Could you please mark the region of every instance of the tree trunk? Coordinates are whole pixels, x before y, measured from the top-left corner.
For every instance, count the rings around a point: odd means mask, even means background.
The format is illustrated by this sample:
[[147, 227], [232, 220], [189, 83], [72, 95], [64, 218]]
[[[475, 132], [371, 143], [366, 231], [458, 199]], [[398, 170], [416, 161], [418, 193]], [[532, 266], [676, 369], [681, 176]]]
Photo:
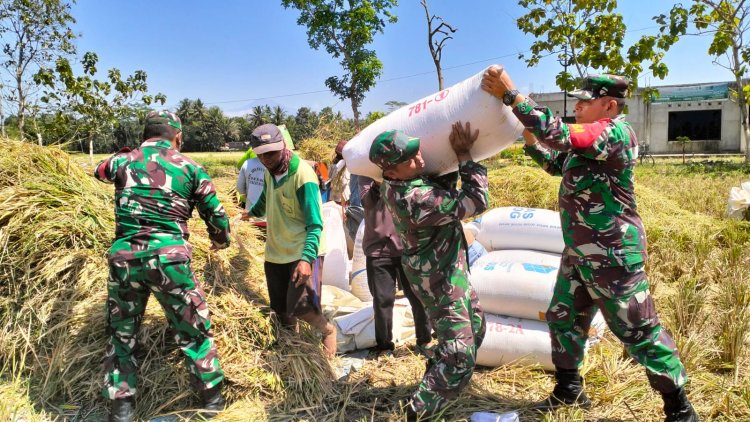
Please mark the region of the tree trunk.
[[4, 111], [2, 101], [2, 97], [0, 94], [0, 134], [4, 139], [6, 136], [5, 122]]
[[[738, 105], [740, 112], [741, 131], [740, 136], [740, 142], [745, 145], [745, 162], [750, 164], [750, 136], [748, 136], [748, 120], [747, 101], [744, 90], [744, 86], [741, 74], [737, 70], [733, 69], [736, 80]], [[734, 44], [732, 48], [733, 58], [735, 67], [739, 68], [741, 63], [740, 58], [740, 46]]]
[[356, 129], [358, 130], [360, 129], [359, 120], [359, 116], [358, 105], [356, 101], [357, 100], [351, 99], [351, 102], [353, 114], [354, 124]]
[[89, 142], [89, 151], [90, 165], [92, 166], [94, 165], [93, 140], [94, 139], [90, 139]]
[[439, 61], [435, 60], [435, 62], [439, 84], [439, 91], [442, 91], [444, 88], [444, 78], [442, 73], [442, 69]]
[[356, 98], [356, 89], [353, 83], [350, 88], [350, 97], [353, 114], [354, 123], [355, 127], [358, 131], [360, 130], [359, 119], [359, 109], [358, 111], [359, 104]]
[[43, 140], [41, 132], [38, 127], [38, 123], [36, 117], [36, 115], [34, 115], [32, 121], [38, 144], [40, 147], [43, 146]]
[[18, 123], [19, 135], [22, 141], [25, 139], [24, 129], [25, 125], [25, 97], [23, 93], [22, 79], [19, 76], [16, 81], [17, 82], [18, 106]]

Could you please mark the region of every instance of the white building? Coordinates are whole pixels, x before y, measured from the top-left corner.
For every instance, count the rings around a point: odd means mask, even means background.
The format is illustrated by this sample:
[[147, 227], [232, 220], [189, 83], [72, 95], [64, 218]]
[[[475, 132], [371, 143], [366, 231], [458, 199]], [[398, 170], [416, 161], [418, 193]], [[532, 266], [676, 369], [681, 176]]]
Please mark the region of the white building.
[[[662, 86], [658, 87], [660, 95], [649, 103], [644, 103], [641, 89], [626, 100], [627, 108], [627, 119], [633, 126], [638, 136], [641, 145], [648, 145], [652, 153], [682, 153], [682, 146], [675, 138], [686, 135], [691, 141], [685, 148], [689, 152], [724, 153], [743, 153], [746, 147], [740, 143], [741, 126], [739, 109], [736, 101], [729, 98], [734, 83], [724, 82]], [[533, 94], [529, 95], [541, 104], [548, 106], [555, 115], [563, 116], [564, 96], [562, 92]], [[576, 98], [568, 97], [566, 106], [568, 121], [573, 121]]]

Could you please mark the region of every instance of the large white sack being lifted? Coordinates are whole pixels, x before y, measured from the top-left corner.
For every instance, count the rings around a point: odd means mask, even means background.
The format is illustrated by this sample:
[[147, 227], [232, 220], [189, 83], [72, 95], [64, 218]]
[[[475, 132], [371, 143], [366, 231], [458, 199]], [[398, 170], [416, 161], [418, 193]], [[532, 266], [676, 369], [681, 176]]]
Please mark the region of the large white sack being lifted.
[[479, 223], [479, 229], [476, 239], [489, 251], [508, 249], [524, 249], [558, 253], [562, 253], [564, 244], [559, 213], [553, 210], [516, 207], [500, 207], [488, 211], [475, 221]]
[[397, 129], [421, 139], [421, 150], [425, 165], [425, 173], [431, 175], [444, 174], [458, 169], [458, 162], [449, 142], [452, 124], [457, 121], [470, 122], [472, 130], [479, 129], [479, 136], [471, 151], [473, 159], [478, 161], [493, 156], [511, 144], [521, 135], [523, 128], [509, 107], [503, 105], [501, 101], [480, 88], [483, 70], [473, 76], [440, 92], [428, 96], [392, 112], [368, 126], [349, 141], [342, 152], [350, 173], [367, 176], [377, 180], [382, 180], [382, 171], [369, 160], [369, 152], [372, 142], [377, 135], [385, 131]]

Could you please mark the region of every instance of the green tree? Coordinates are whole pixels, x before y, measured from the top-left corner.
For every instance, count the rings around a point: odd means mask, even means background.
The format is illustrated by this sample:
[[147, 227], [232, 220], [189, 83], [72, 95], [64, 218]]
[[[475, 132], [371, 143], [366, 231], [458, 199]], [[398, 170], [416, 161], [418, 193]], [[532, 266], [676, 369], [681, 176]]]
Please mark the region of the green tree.
[[365, 125], [365, 127], [373, 123], [386, 115], [386, 113], [379, 111], [374, 111], [367, 114], [364, 125]]
[[183, 129], [183, 150], [188, 152], [193, 151], [202, 151], [206, 150], [205, 144], [207, 135], [206, 134], [205, 121], [208, 115], [208, 111], [203, 103], [200, 99], [192, 100], [186, 98], [180, 101], [176, 110], [177, 115], [181, 118]]
[[250, 138], [250, 134], [252, 133], [253, 128], [248, 120], [243, 117], [232, 117], [230, 120], [235, 124], [238, 130], [237, 135], [237, 141], [247, 142]]
[[286, 116], [285, 112], [281, 106], [278, 105], [273, 108], [271, 118], [271, 123], [272, 123], [278, 126], [283, 124]]
[[145, 114], [148, 112], [145, 110], [141, 112], [137, 112], [135, 116], [119, 120], [115, 125], [113, 135], [114, 149], [118, 150], [124, 147], [127, 147], [132, 149], [138, 147], [142, 139]]
[[191, 124], [192, 122], [201, 121], [205, 118], [207, 111], [203, 103], [200, 99], [192, 100], [186, 98], [181, 100], [175, 112], [180, 118], [183, 124]]
[[83, 75], [75, 76], [68, 58], [60, 57], [56, 60], [55, 69], [42, 69], [34, 75], [34, 81], [44, 88], [40, 100], [61, 118], [75, 124], [81, 141], [89, 141], [89, 150], [93, 152], [93, 141], [103, 134], [112, 134], [115, 124], [122, 119], [133, 117], [138, 110], [144, 110], [143, 106], [148, 106], [155, 102], [163, 104], [167, 98], [162, 94], [148, 95], [147, 76], [143, 70], [137, 70], [125, 79], [117, 68], [108, 69], [106, 81], [96, 79], [98, 57], [95, 53], [87, 52], [82, 59]]
[[690, 138], [686, 136], [679, 136], [675, 138], [675, 140], [681, 147], [682, 151], [682, 162], [684, 165], [686, 161], [685, 159], [686, 149], [687, 145], [691, 142]]
[[532, 35], [537, 39], [531, 44], [529, 56], [521, 55], [529, 67], [536, 66], [541, 59], [554, 55], [565, 68], [556, 75], [556, 84], [563, 90], [572, 90], [576, 84], [576, 77], [583, 77], [592, 69], [627, 76], [636, 86], [638, 76], [643, 70], [644, 62], [650, 62], [648, 67], [655, 76], [662, 79], [668, 74], [668, 67], [661, 61], [669, 46], [655, 35], [644, 35], [623, 54], [626, 27], [621, 14], [615, 12], [617, 0], [520, 0], [518, 4], [529, 11], [517, 19], [517, 27], [526, 34]]
[[291, 137], [296, 146], [296, 144], [298, 137], [298, 130], [295, 115], [287, 115], [285, 118], [284, 123]]
[[203, 123], [204, 133], [204, 139], [200, 146], [200, 151], [218, 151], [226, 143], [238, 140], [239, 136], [239, 126], [229, 119], [225, 117], [221, 109], [217, 106], [213, 106], [208, 109]]
[[307, 107], [300, 107], [295, 116], [295, 132], [291, 134], [295, 142], [295, 146], [313, 135], [318, 126], [319, 119], [316, 113]]
[[257, 105], [252, 108], [251, 112], [248, 116], [248, 119], [253, 127], [256, 127], [271, 122], [271, 110], [269, 106], [265, 105], [266, 106]]
[[4, 98], [14, 105], [18, 119], [17, 124], [21, 138], [25, 137], [26, 114], [37, 109], [28, 106], [36, 100], [29, 95], [34, 89], [33, 76], [38, 70], [54, 66], [57, 57], [69, 57], [75, 53], [75, 47], [72, 42], [75, 36], [69, 26], [76, 21], [72, 18], [70, 2], [62, 0], [2, 0], [0, 4], [0, 35], [2, 39], [3, 57], [3, 68], [10, 80], [8, 93]]
[[342, 100], [350, 100], [354, 119], [355, 126], [359, 127], [359, 108], [367, 92], [371, 89], [382, 72], [382, 63], [377, 57], [374, 51], [366, 48], [372, 41], [376, 33], [382, 33], [386, 23], [395, 23], [398, 18], [389, 11], [398, 4], [396, 0], [282, 0], [282, 5], [286, 8], [291, 7], [301, 11], [297, 23], [306, 26], [309, 45], [316, 50], [322, 47], [333, 57], [340, 60], [341, 65], [345, 72], [343, 76], [332, 76], [326, 79], [325, 85]]
[[689, 35], [712, 36], [713, 38], [707, 53], [714, 58], [714, 62], [732, 72], [736, 86], [734, 93], [740, 111], [741, 131], [741, 141], [745, 146], [745, 161], [750, 163], [750, 138], [747, 107], [750, 88], [745, 77], [750, 56], [750, 46], [745, 39], [745, 35], [750, 27], [749, 11], [750, 7], [745, 0], [694, 0], [689, 9], [680, 4], [673, 6], [668, 15], [664, 13], [653, 18], [660, 26], [660, 42], [669, 45], [676, 43], [681, 37]]

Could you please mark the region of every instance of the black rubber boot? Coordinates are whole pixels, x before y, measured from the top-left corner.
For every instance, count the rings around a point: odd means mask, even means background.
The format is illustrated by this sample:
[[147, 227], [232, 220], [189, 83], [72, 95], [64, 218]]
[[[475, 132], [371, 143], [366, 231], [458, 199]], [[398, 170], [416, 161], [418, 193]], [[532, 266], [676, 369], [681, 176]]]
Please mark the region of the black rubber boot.
[[198, 415], [204, 419], [210, 419], [217, 415], [220, 412], [224, 410], [226, 406], [226, 402], [221, 392], [223, 386], [223, 382], [209, 389], [201, 391], [202, 405], [201, 410]]
[[405, 408], [405, 413], [407, 421], [410, 422], [426, 421], [430, 420], [431, 416], [428, 412], [418, 412], [414, 409], [411, 401], [409, 401]]
[[556, 380], [556, 384], [550, 396], [544, 400], [531, 406], [531, 410], [550, 411], [565, 406], [577, 406], [586, 409], [591, 406], [591, 402], [583, 390], [582, 379], [577, 369], [565, 369], [557, 368], [555, 374]]
[[125, 398], [112, 400], [110, 413], [109, 416], [109, 422], [130, 422], [134, 420], [135, 410], [135, 402], [133, 396]]
[[664, 401], [665, 422], [698, 422], [699, 418], [697, 414], [688, 399], [684, 388], [680, 388], [670, 393], [661, 393]]

